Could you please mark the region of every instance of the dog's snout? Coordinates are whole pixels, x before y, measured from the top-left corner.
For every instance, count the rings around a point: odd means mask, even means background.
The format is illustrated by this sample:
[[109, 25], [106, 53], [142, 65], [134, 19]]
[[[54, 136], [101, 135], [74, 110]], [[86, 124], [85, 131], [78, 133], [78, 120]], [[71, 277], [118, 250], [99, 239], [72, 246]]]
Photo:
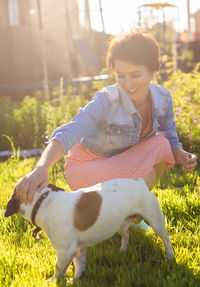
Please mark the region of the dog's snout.
[[4, 213], [5, 217], [8, 217], [18, 212], [20, 208], [20, 202], [18, 198], [17, 200], [15, 193], [14, 193], [11, 198], [8, 202], [6, 208], [5, 215]]

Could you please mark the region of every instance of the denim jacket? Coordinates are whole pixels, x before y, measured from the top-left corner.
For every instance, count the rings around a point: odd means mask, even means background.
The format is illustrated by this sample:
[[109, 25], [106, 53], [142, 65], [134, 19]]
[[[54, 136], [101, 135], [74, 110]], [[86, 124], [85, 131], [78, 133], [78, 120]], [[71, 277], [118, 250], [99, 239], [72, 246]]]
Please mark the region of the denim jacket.
[[[55, 130], [51, 138], [51, 140], [55, 139], [61, 142], [63, 146], [64, 154], [66, 154], [79, 140], [83, 146], [95, 152], [109, 157], [118, 154], [136, 144], [139, 140], [141, 129], [142, 120], [132, 101], [126, 93], [118, 84], [110, 86], [106, 87], [101, 91], [96, 93], [92, 100], [84, 108], [80, 108], [78, 114], [69, 123], [59, 127]], [[151, 133], [142, 139], [142, 140], [146, 139], [160, 131], [163, 132], [169, 141], [171, 146], [181, 146], [178, 140], [174, 118], [172, 98], [169, 91], [165, 88], [159, 85], [150, 82], [150, 92], [152, 104], [152, 114], [153, 128]]]

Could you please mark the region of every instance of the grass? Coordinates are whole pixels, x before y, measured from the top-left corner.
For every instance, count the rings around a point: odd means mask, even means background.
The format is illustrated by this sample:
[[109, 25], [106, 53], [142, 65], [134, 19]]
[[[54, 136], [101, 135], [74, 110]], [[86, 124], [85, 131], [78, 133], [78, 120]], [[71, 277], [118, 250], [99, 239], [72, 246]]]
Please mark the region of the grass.
[[[200, 191], [200, 171], [196, 170], [193, 174], [185, 175], [177, 168], [175, 168], [164, 176], [153, 191], [159, 199], [160, 205], [165, 215], [167, 223], [167, 228], [170, 234], [170, 239], [175, 252], [176, 260], [170, 261], [163, 258], [164, 248], [161, 241], [149, 227], [147, 233], [140, 229], [130, 228], [130, 242], [126, 254], [121, 254], [119, 250], [121, 237], [117, 234], [111, 239], [101, 243], [99, 245], [87, 249], [87, 259], [86, 272], [82, 279], [71, 285], [78, 287], [127, 287], [131, 286], [138, 287], [155, 287], [159, 286], [166, 287], [196, 287], [200, 286], [200, 201], [199, 197]], [[52, 283], [45, 281], [53, 275], [56, 255], [46, 235], [42, 232], [44, 239], [37, 241], [32, 237], [33, 225], [23, 219], [20, 214], [7, 218], [4, 217], [4, 209], [8, 199], [12, 193], [17, 180], [31, 170], [38, 159], [32, 158], [19, 161], [15, 159], [0, 164], [0, 185], [1, 189], [0, 206], [1, 211], [0, 216], [0, 286], [24, 287], [35, 286], [39, 287], [48, 286], [56, 286], [55, 282]], [[64, 176], [61, 171], [61, 165], [57, 164], [50, 172], [50, 181], [55, 184], [68, 190], [69, 189], [65, 182]], [[65, 279], [58, 286], [65, 286], [66, 280], [72, 278], [74, 271], [71, 264]]]

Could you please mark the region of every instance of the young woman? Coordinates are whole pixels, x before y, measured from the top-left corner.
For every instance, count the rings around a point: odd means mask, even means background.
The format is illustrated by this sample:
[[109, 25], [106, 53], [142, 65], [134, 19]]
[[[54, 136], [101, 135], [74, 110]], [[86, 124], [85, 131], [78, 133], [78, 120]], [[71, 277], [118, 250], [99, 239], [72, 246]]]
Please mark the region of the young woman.
[[184, 150], [178, 140], [174, 120], [172, 99], [169, 91], [165, 88], [151, 82], [154, 75], [159, 69], [159, 48], [157, 42], [150, 35], [139, 32], [133, 32], [117, 36], [109, 43], [107, 62], [109, 69], [117, 75], [117, 83], [112, 86], [105, 87], [102, 91], [98, 92], [85, 108], [81, 108], [71, 122], [56, 129], [53, 134], [48, 145], [34, 170], [19, 180], [16, 189], [21, 199], [26, 202], [31, 202], [35, 191], [40, 190], [48, 185], [48, 171], [53, 164], [66, 155], [65, 170], [67, 182], [72, 190], [93, 185], [114, 178], [131, 178], [136, 179], [142, 176], [150, 190], [162, 174], [170, 169], [177, 163], [182, 165], [186, 173], [194, 170], [196, 163], [196, 156]]

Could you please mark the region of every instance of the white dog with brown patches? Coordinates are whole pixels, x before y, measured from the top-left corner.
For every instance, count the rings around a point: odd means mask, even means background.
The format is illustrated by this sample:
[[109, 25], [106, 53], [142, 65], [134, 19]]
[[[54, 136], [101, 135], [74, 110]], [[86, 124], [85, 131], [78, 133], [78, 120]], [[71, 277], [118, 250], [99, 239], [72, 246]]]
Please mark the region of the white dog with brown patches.
[[51, 185], [43, 189], [41, 193], [36, 192], [32, 203], [28, 205], [19, 202], [14, 191], [12, 198], [9, 200], [5, 214], [6, 217], [20, 211], [23, 217], [31, 221], [46, 232], [54, 248], [57, 252], [56, 271], [56, 278], [58, 280], [65, 276], [66, 271], [72, 260], [75, 266], [75, 279], [79, 278], [83, 273], [85, 268], [85, 248], [96, 244], [111, 237], [119, 230], [122, 236], [121, 250], [125, 250], [128, 243], [128, 228], [131, 222], [138, 223], [143, 217], [148, 223], [161, 238], [163, 240], [165, 248], [165, 254], [168, 259], [174, 258], [174, 253], [169, 240], [169, 235], [165, 228], [165, 222], [163, 214], [160, 209], [157, 199], [148, 189], [143, 179], [134, 180], [125, 178], [121, 178], [104, 182], [91, 187], [72, 192], [65, 192]]

